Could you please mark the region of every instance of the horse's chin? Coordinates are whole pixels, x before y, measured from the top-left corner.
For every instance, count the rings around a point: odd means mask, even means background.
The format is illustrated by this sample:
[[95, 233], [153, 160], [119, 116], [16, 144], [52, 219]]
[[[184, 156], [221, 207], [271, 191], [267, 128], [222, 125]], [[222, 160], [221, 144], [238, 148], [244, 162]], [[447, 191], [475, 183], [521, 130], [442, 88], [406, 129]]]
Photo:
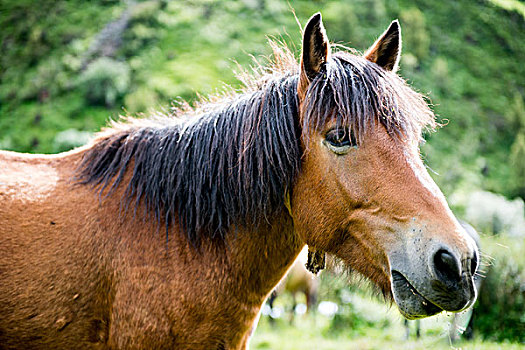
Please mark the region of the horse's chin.
[[443, 309], [434, 304], [420, 294], [400, 272], [393, 270], [392, 273], [392, 292], [394, 300], [403, 316], [410, 320], [428, 317], [440, 313]]

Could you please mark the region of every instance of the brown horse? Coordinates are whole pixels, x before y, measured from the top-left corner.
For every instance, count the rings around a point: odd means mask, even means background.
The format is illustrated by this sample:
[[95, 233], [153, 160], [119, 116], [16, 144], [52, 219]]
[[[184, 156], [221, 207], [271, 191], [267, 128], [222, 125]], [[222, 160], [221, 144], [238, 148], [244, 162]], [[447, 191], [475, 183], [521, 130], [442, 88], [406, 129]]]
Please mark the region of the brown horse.
[[472, 279], [478, 260], [474, 242], [465, 234], [420, 159], [418, 148], [422, 128], [435, 126], [434, 116], [423, 99], [395, 74], [401, 48], [399, 24], [396, 20], [363, 56], [344, 52], [332, 53], [319, 14], [314, 15], [305, 28], [300, 66], [287, 49], [275, 49], [276, 63], [257, 79], [251, 77], [245, 90], [192, 108], [182, 108], [169, 115], [114, 124], [86, 147], [57, 155], [34, 155], [0, 152], [0, 347], [4, 349], [28, 348], [35, 349], [234, 349], [245, 348], [262, 303], [305, 245], [334, 255], [371, 280], [396, 303], [407, 318], [420, 318], [444, 311], [460, 311], [472, 304], [476, 294]]

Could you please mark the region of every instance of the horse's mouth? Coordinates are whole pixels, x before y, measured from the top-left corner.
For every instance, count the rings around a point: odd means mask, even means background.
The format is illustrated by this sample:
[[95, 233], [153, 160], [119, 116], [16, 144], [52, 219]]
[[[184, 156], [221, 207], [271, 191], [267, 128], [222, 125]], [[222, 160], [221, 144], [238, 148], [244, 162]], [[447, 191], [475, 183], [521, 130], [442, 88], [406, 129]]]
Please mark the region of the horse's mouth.
[[395, 301], [404, 317], [408, 319], [417, 319], [432, 316], [444, 310], [430, 301], [418, 292], [405, 277], [405, 276], [398, 271], [392, 269], [392, 290]]

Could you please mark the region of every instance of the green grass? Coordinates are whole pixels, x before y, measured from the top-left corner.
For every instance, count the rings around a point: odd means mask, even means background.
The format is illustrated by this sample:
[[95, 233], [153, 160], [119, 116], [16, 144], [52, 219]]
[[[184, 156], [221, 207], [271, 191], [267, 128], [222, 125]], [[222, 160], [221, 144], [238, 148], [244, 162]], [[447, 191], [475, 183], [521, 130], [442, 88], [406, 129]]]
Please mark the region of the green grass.
[[500, 349], [504, 350], [525, 349], [525, 345], [484, 341], [477, 337], [472, 341], [462, 341], [452, 344], [449, 339], [447, 328], [447, 316], [434, 317], [422, 321], [422, 336], [419, 340], [412, 337], [407, 341], [401, 318], [397, 316], [397, 322], [393, 323], [388, 327], [383, 329], [373, 328], [367, 328], [356, 335], [350, 328], [346, 333], [333, 334], [326, 331], [330, 319], [318, 314], [315, 318], [308, 316], [296, 319], [293, 326], [281, 320], [274, 326], [270, 325], [267, 316], [262, 316], [257, 329], [250, 343], [250, 349], [278, 349], [283, 350], [314, 349], [318, 350], [347, 349], [377, 350], [390, 349], [396, 350], [417, 349], [439, 349], [490, 350]]

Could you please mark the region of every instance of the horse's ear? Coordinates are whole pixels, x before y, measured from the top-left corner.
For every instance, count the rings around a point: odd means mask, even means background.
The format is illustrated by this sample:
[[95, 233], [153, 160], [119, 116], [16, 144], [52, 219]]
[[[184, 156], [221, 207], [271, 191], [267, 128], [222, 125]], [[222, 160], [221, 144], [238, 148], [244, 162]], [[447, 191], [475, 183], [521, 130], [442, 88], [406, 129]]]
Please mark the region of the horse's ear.
[[366, 59], [377, 64], [387, 70], [395, 72], [398, 68], [401, 51], [401, 29], [398, 20], [394, 20], [389, 27], [373, 45], [368, 50], [365, 54]]
[[316, 12], [309, 20], [304, 30], [302, 46], [301, 69], [298, 91], [300, 98], [304, 97], [307, 89], [310, 83], [321, 70], [328, 58], [330, 51], [329, 43], [322, 21], [321, 14]]

